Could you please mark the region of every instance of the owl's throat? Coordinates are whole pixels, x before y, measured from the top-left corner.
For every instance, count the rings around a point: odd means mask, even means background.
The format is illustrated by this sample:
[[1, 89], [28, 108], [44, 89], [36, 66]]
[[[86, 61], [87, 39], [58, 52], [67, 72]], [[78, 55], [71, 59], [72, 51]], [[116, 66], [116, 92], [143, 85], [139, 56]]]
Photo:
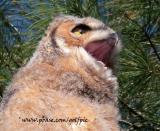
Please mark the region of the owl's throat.
[[95, 41], [91, 42], [86, 45], [85, 50], [91, 55], [98, 61], [100, 61], [104, 63], [106, 67], [111, 67], [112, 65], [111, 66], [112, 62], [111, 57], [113, 53], [114, 48], [116, 44], [116, 40], [114, 39], [109, 38], [109, 39]]

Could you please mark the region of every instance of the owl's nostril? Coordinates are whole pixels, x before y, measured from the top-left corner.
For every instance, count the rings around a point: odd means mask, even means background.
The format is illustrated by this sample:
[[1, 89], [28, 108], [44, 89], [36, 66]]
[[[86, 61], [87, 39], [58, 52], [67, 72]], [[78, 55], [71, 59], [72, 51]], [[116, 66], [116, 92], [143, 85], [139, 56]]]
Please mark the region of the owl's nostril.
[[112, 46], [116, 45], [117, 41], [118, 41], [118, 37], [117, 33], [112, 33], [112, 35], [111, 33], [107, 39], [107, 43], [112, 45]]
[[109, 38], [116, 39], [117, 39], [118, 35], [117, 33], [113, 33], [109, 35]]

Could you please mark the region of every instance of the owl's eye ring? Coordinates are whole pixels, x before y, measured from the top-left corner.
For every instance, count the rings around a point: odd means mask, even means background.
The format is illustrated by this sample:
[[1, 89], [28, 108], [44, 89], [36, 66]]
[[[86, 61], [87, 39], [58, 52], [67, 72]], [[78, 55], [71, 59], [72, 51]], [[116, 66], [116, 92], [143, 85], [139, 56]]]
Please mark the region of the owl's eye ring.
[[77, 25], [70, 31], [76, 35], [81, 35], [87, 32], [92, 30], [90, 27], [84, 24], [81, 24]]

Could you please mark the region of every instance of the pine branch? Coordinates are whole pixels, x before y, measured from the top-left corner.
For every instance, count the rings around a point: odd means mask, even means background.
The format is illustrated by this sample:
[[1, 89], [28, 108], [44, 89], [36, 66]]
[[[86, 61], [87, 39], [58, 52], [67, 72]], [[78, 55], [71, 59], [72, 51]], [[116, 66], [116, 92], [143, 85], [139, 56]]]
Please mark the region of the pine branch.
[[133, 129], [137, 128], [135, 129], [139, 128], [140, 128], [140, 127], [136, 125], [125, 120], [121, 120], [118, 122], [126, 124], [133, 128]]
[[[145, 115], [141, 112], [140, 112], [135, 109], [134, 109], [131, 107], [125, 102], [119, 98], [119, 102], [124, 106], [132, 113], [136, 115], [141, 118], [141, 119], [150, 123], [150, 126], [152, 124], [157, 126], [157, 129], [156, 127], [152, 127], [156, 130], [159, 130], [160, 126], [160, 124], [158, 123], [156, 123], [149, 119], [145, 117]], [[140, 127], [129, 122], [128, 123], [128, 124], [134, 126], [132, 127], [136, 127], [140, 128]], [[122, 122], [124, 122], [123, 120]], [[127, 123], [126, 122], [126, 124], [127, 124]]]
[[145, 30], [145, 35], [149, 42], [154, 52], [157, 57], [157, 58], [160, 62], [160, 57], [157, 51], [155, 46], [151, 40], [151, 39], [147, 32]]
[[2, 21], [4, 25], [4, 26], [8, 27], [9, 31], [10, 30], [13, 35], [14, 33], [15, 38], [17, 39], [19, 43], [23, 43], [22, 42], [19, 31], [18, 32], [17, 28], [15, 28], [13, 24], [6, 18], [4, 13], [3, 10], [0, 10], [0, 18]]
[[5, 49], [8, 55], [9, 57], [10, 55], [10, 58], [13, 62], [18, 68], [22, 66], [18, 63], [17, 62], [13, 57], [10, 52], [7, 46], [4, 46]]
[[159, 61], [160, 61], [160, 57], [158, 53], [158, 51], [157, 51], [155, 46], [151, 40], [150, 36], [149, 36], [144, 27], [140, 25], [137, 21], [134, 20], [127, 16], [129, 15], [125, 14], [124, 15], [125, 17], [136, 25], [140, 27], [144, 33], [145, 35], [145, 36], [149, 42], [152, 49], [153, 49], [154, 53]]

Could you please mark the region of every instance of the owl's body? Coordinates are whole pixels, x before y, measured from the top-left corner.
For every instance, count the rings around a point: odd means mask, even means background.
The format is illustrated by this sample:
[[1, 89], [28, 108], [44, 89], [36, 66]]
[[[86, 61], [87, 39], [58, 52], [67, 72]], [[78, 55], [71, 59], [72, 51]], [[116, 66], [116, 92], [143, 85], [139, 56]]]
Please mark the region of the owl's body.
[[[62, 16], [55, 19], [48, 29], [45, 36], [41, 41], [34, 55], [25, 67], [22, 67], [15, 76], [6, 93], [1, 105], [0, 120], [0, 130], [7, 131], [85, 131], [119, 131], [118, 120], [119, 117], [116, 105], [116, 90], [118, 86], [116, 77], [112, 75], [111, 68], [113, 63], [112, 58], [119, 47], [104, 46], [108, 42], [111, 46], [114, 40], [106, 36], [115, 32], [109, 28], [106, 28], [104, 24], [97, 20], [92, 18], [85, 18], [81, 19], [76, 17], [66, 16]], [[79, 28], [86, 32], [84, 33], [76, 33]], [[107, 59], [103, 59], [103, 55], [100, 56], [99, 53], [105, 53]], [[97, 43], [104, 44], [103, 46], [99, 47], [95, 46]], [[98, 49], [102, 50], [94, 53]], [[87, 45], [89, 44], [94, 46], [91, 47]], [[102, 49], [108, 50], [107, 52]], [[91, 52], [91, 55], [87, 52]]]

